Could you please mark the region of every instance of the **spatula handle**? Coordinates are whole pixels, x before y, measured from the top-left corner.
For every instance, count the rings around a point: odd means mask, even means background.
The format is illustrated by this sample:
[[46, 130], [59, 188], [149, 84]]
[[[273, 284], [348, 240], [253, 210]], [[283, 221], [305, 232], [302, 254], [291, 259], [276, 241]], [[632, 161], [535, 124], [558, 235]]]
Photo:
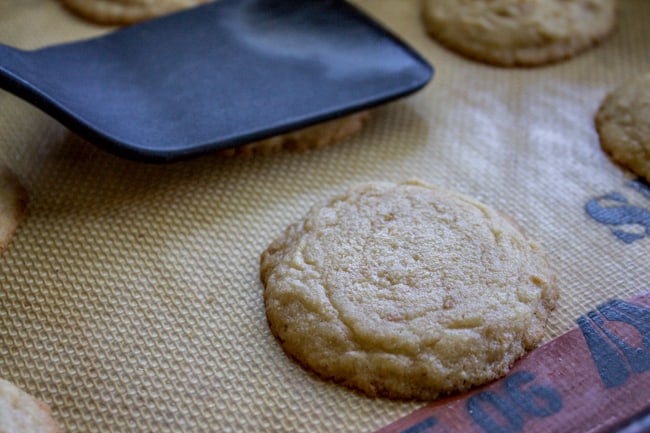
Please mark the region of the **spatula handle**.
[[15, 48], [0, 43], [0, 88], [11, 90], [12, 83], [16, 81], [22, 81], [22, 72], [27, 65], [27, 61], [21, 51]]
[[46, 95], [33, 84], [35, 72], [38, 76], [38, 68], [28, 56], [28, 52], [5, 45], [0, 44], [0, 88], [5, 90], [45, 111], [52, 105]]

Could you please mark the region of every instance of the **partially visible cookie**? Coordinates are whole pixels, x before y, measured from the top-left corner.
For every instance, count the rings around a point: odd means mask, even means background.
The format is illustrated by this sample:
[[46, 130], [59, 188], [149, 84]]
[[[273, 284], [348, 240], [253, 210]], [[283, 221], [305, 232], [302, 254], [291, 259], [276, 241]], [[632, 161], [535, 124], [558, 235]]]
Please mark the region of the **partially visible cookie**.
[[44, 403], [21, 390], [10, 382], [0, 379], [0, 433], [60, 433], [59, 426], [53, 418], [49, 407]]
[[190, 7], [205, 3], [212, 0], [61, 0], [63, 4], [71, 10], [88, 20], [103, 24], [112, 24], [116, 25], [127, 24], [131, 24], [156, 17]]
[[284, 134], [277, 135], [266, 139], [235, 148], [223, 150], [221, 154], [229, 156], [260, 153], [265, 154], [272, 153], [283, 149], [300, 151], [317, 148], [321, 148], [331, 144], [338, 143], [360, 131], [363, 127], [369, 118], [369, 112], [364, 111], [338, 118]]
[[528, 239], [508, 217], [466, 196], [411, 180], [403, 183], [367, 183], [311, 209], [303, 220], [290, 226], [261, 256], [261, 279], [264, 285], [265, 308], [270, 328], [286, 352], [302, 365], [322, 377], [361, 391], [369, 396], [429, 400], [445, 394], [466, 390], [504, 375], [515, 360], [542, 341], [549, 311], [555, 306], [559, 294], [554, 277], [539, 246]]
[[595, 116], [595, 123], [600, 139], [601, 147], [610, 155], [612, 159], [650, 182], [650, 72], [629, 80], [607, 95], [602, 102]]
[[466, 56], [485, 62], [503, 66], [531, 66], [547, 64], [571, 57], [603, 39], [613, 30], [616, 20], [616, 0], [423, 0], [423, 19], [429, 34], [448, 47]]
[[8, 169], [0, 166], [0, 254], [5, 250], [12, 236], [22, 221], [25, 215], [27, 200], [27, 196], [25, 191], [16, 178]]

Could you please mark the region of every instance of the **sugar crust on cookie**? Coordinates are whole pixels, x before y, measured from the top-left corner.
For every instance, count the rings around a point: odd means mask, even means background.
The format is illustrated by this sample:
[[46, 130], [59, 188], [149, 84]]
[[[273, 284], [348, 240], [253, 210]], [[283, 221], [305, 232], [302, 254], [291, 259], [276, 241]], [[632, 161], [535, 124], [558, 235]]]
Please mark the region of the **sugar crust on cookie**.
[[103, 24], [112, 24], [116, 25], [137, 23], [144, 20], [153, 18], [211, 1], [212, 0], [61, 0], [64, 5], [74, 12], [88, 20]]
[[503, 66], [535, 66], [559, 61], [573, 56], [605, 38], [616, 25], [616, 0], [422, 0], [423, 21], [430, 35], [453, 50], [477, 60]]
[[0, 254], [6, 249], [12, 236], [24, 218], [27, 204], [27, 195], [24, 189], [20, 184], [15, 175], [5, 168], [0, 166]]
[[468, 197], [415, 181], [397, 184], [385, 183], [363, 184], [342, 195], [311, 209], [303, 220], [290, 226], [261, 256], [261, 279], [264, 285], [265, 307], [270, 328], [286, 352], [306, 368], [320, 376], [361, 391], [369, 396], [427, 400], [482, 384], [505, 374], [515, 360], [537, 345], [543, 338], [546, 320], [558, 297], [558, 290], [543, 253], [537, 244], [527, 239], [510, 219]]
[[0, 379], [0, 433], [60, 433], [59, 426], [53, 418], [49, 406], [26, 393], [8, 381]]
[[595, 123], [599, 135], [601, 146], [611, 157], [615, 161], [631, 170], [636, 174], [650, 181], [650, 73], [645, 73], [627, 81], [608, 94], [601, 103], [595, 117]]

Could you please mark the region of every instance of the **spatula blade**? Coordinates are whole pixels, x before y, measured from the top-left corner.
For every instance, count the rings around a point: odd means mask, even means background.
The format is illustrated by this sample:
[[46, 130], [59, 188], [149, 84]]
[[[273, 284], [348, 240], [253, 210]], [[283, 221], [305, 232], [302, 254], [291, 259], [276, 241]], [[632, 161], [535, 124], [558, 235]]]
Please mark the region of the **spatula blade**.
[[[424, 86], [432, 77], [433, 69], [420, 55], [374, 21], [346, 2], [339, 0], [304, 1], [284, 0], [222, 0], [122, 29], [95, 39], [49, 47], [27, 53], [33, 66], [11, 90], [43, 109], [84, 138], [122, 156], [149, 161], [171, 161], [240, 145], [375, 106], [412, 93]], [[39, 90], [35, 96], [20, 86], [30, 86]], [[44, 82], [38, 71], [47, 71], [50, 79]]]

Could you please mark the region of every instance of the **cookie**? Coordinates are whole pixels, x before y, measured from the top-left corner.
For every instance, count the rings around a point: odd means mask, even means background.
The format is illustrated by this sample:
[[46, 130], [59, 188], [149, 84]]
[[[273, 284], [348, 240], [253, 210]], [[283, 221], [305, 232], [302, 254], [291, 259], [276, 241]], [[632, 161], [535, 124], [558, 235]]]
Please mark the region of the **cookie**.
[[11, 383], [0, 378], [0, 433], [61, 433], [58, 425], [52, 416], [50, 408], [44, 403], [21, 390]]
[[12, 236], [24, 218], [27, 204], [27, 196], [25, 191], [16, 178], [10, 171], [0, 166], [0, 254], [5, 250]]
[[363, 127], [369, 118], [369, 112], [363, 111], [317, 124], [291, 132], [275, 136], [259, 141], [222, 151], [222, 155], [231, 156], [236, 155], [259, 154], [268, 154], [285, 149], [289, 150], [302, 151], [310, 149], [321, 148], [332, 144], [340, 142], [360, 131]]
[[605, 38], [614, 28], [616, 20], [616, 0], [437, 0], [423, 0], [423, 19], [427, 30], [431, 36], [451, 49], [476, 60], [502, 66], [533, 66], [547, 64], [571, 57]]
[[416, 181], [398, 183], [367, 183], [311, 209], [303, 220], [292, 225], [261, 254], [260, 275], [264, 288], [265, 309], [270, 329], [287, 353], [305, 367], [322, 377], [358, 390], [372, 397], [431, 400], [443, 395], [466, 390], [504, 375], [515, 360], [542, 341], [548, 315], [558, 299], [558, 290], [546, 259], [538, 244], [530, 241], [510, 218], [466, 196]]
[[602, 102], [595, 116], [595, 123], [599, 135], [601, 147], [610, 155], [612, 159], [650, 182], [650, 73], [646, 73], [630, 80], [608, 94]]
[[211, 1], [212, 0], [60, 0], [67, 8], [88, 20], [102, 24], [111, 24], [116, 25], [127, 24], [131, 24], [163, 15]]

